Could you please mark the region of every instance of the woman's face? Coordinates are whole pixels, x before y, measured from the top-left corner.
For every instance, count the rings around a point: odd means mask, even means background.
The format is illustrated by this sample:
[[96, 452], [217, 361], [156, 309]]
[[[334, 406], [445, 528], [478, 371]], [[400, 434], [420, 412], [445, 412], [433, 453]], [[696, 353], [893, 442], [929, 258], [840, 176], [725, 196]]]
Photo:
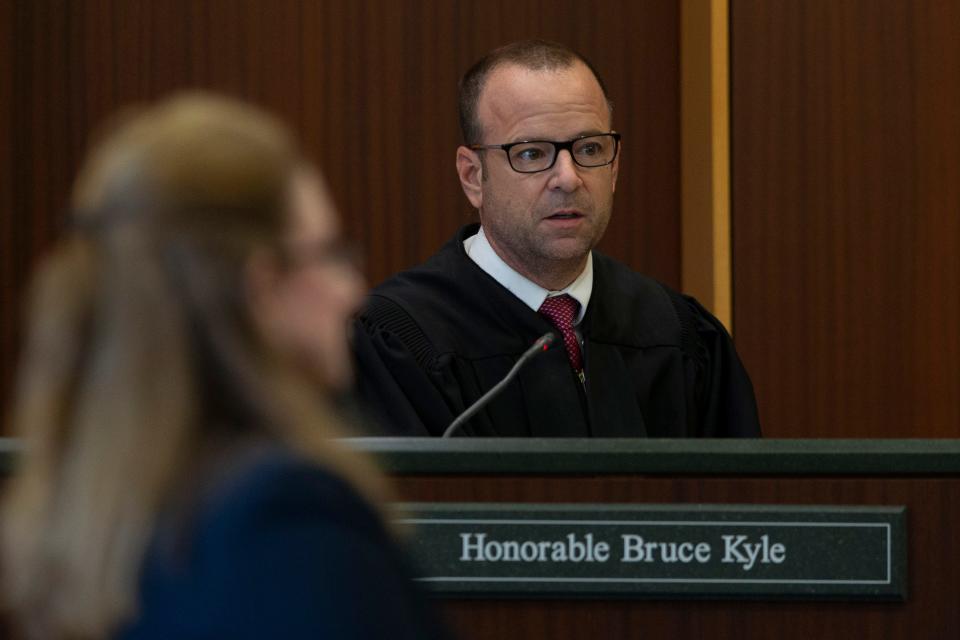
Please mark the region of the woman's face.
[[285, 267], [276, 271], [272, 289], [264, 298], [271, 308], [267, 310], [269, 339], [279, 348], [293, 357], [321, 379], [330, 389], [343, 390], [352, 382], [352, 357], [348, 342], [350, 319], [361, 303], [365, 288], [363, 279], [341, 239], [336, 209], [322, 179], [314, 171], [302, 170], [295, 174], [290, 187], [290, 226], [284, 242]]

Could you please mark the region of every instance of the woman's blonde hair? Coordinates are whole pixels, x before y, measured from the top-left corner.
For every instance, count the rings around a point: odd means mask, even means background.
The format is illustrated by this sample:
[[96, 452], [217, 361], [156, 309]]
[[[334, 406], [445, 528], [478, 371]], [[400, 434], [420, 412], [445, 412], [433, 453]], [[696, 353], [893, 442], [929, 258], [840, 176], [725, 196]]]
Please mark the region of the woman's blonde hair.
[[135, 613], [138, 574], [159, 513], [205, 445], [252, 435], [277, 440], [333, 470], [374, 502], [385, 497], [381, 478], [366, 461], [342, 450], [330, 439], [341, 434], [318, 392], [268, 347], [252, 321], [243, 278], [252, 251], [278, 248], [289, 221], [287, 196], [291, 175], [303, 165], [287, 130], [275, 120], [251, 106], [205, 94], [175, 96], [147, 109], [122, 116], [93, 147], [74, 186], [72, 230], [40, 266], [31, 290], [25, 344], [11, 419], [14, 431], [24, 439], [27, 451], [6, 495], [2, 523], [2, 577], [7, 604], [30, 636], [83, 638], [104, 637]]

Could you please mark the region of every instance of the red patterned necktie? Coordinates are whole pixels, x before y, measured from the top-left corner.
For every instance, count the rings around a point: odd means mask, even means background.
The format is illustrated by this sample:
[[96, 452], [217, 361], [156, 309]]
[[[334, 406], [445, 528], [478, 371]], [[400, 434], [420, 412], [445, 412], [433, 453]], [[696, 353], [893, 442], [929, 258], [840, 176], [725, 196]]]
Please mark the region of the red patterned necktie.
[[579, 372], [582, 368], [582, 357], [579, 342], [573, 325], [580, 306], [579, 302], [567, 294], [557, 296], [547, 297], [539, 309], [539, 313], [544, 316], [561, 332], [566, 350], [573, 369]]

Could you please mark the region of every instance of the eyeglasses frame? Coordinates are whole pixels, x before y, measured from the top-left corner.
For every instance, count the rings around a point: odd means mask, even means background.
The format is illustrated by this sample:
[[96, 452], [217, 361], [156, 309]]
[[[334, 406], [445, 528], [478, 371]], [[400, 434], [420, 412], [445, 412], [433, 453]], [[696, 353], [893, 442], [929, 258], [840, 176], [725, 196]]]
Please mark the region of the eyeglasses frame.
[[[472, 144], [467, 147], [474, 151], [498, 149], [505, 151], [509, 165], [515, 172], [527, 174], [538, 173], [552, 169], [561, 151], [567, 150], [576, 165], [585, 168], [596, 168], [610, 165], [615, 161], [618, 155], [622, 135], [614, 130], [609, 132], [588, 134], [582, 135], [563, 142], [536, 139], [516, 141], [511, 143], [501, 144]], [[555, 150], [552, 161], [548, 167], [531, 171], [518, 170], [512, 163], [509, 151], [514, 146], [533, 143], [547, 143], [553, 145]], [[573, 152], [573, 145], [580, 140], [608, 135], [614, 139], [615, 147], [612, 158], [606, 163], [595, 165], [584, 165], [577, 160]]]

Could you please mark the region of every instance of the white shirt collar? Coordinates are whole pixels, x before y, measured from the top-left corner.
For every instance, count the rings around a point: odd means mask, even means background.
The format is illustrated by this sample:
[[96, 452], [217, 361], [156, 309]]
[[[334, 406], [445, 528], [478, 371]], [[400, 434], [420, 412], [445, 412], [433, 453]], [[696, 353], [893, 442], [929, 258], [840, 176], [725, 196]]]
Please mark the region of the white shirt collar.
[[580, 303], [579, 312], [574, 324], [580, 324], [585, 314], [591, 297], [593, 284], [592, 251], [588, 256], [586, 266], [577, 278], [563, 290], [557, 291], [547, 290], [526, 278], [507, 265], [493, 249], [481, 227], [477, 234], [466, 239], [463, 243], [467, 255], [484, 271], [512, 293], [534, 311], [538, 311], [546, 298], [557, 295], [568, 294]]

